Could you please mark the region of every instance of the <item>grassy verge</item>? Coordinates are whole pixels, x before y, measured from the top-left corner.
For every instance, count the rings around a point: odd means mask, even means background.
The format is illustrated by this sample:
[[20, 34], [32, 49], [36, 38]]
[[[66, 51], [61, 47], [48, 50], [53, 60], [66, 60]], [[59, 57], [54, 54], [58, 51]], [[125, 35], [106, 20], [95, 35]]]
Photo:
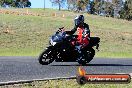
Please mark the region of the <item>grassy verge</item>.
[[[0, 14], [1, 21], [0, 22], [0, 56], [38, 56], [44, 48], [48, 46], [48, 40], [51, 35], [56, 31], [58, 27], [60, 27], [64, 26], [66, 30], [69, 30], [73, 28], [73, 20], [77, 13], [75, 13], [67, 11], [61, 11], [49, 9], [44, 10], [42, 9], [29, 9], [29, 12], [41, 14], [44, 16], [35, 16], [27, 15], [29, 16], [24, 15], [4, 14]], [[100, 52], [97, 52], [96, 57], [120, 57], [131, 58], [132, 56], [132, 28], [132, 22], [131, 22], [124, 20], [109, 18], [91, 15], [84, 13], [85, 17], [85, 22], [89, 24], [92, 36], [97, 36], [101, 38], [100, 47]], [[11, 10], [25, 12], [28, 10], [26, 9], [8, 9]], [[56, 17], [52, 15], [56, 12]], [[62, 17], [63, 13], [66, 16]]]
[[80, 86], [82, 85], [77, 84], [76, 80], [50, 80], [48, 81], [37, 81], [30, 83], [19, 84], [9, 85], [1, 86], [0, 88], [132, 88], [132, 82], [128, 84], [87, 84]]

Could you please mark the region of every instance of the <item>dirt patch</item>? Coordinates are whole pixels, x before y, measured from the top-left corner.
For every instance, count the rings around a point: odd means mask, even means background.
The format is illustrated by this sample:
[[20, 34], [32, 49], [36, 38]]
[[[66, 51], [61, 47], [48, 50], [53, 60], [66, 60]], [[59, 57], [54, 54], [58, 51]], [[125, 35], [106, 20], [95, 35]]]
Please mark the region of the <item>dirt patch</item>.
[[10, 34], [14, 34], [16, 32], [14, 32], [12, 27], [10, 26], [5, 26], [7, 27], [3, 27], [3, 29], [0, 33]]
[[130, 32], [122, 32], [121, 34], [125, 36], [132, 37], [132, 33]]

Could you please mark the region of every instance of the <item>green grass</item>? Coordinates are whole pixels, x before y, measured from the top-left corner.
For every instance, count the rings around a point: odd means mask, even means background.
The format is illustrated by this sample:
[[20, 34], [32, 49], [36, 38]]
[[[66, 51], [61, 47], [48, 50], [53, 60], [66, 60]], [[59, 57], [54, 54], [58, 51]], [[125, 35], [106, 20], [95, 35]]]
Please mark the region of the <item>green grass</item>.
[[[1, 21], [0, 22], [0, 56], [38, 56], [44, 48], [48, 46], [48, 40], [51, 35], [56, 31], [58, 27], [60, 27], [64, 26], [66, 30], [69, 30], [73, 28], [73, 20], [77, 13], [66, 11], [61, 11], [50, 9], [45, 9], [47, 10], [41, 9], [28, 9], [29, 13], [33, 13], [42, 14], [42, 16], [29, 16], [9, 14], [0, 14]], [[100, 47], [100, 52], [97, 52], [96, 57], [116, 57], [131, 58], [132, 56], [132, 22], [130, 21], [123, 20], [111, 18], [101, 17], [99, 16], [91, 15], [84, 13], [85, 17], [85, 22], [89, 24], [92, 36], [97, 36], [101, 38]], [[26, 12], [28, 10], [26, 9], [9, 9], [9, 10], [22, 12]], [[53, 13], [57, 13], [57, 17], [52, 17]], [[7, 29], [11, 31], [8, 33], [3, 32]], [[62, 16], [64, 13], [65, 17], [63, 18]]]
[[16, 84], [12, 85], [8, 85], [0, 86], [0, 88], [132, 88], [132, 82], [128, 84], [89, 84], [81, 85], [77, 84], [76, 80], [67, 80], [63, 79], [65, 80], [55, 80], [41, 81], [35, 81], [31, 83]]

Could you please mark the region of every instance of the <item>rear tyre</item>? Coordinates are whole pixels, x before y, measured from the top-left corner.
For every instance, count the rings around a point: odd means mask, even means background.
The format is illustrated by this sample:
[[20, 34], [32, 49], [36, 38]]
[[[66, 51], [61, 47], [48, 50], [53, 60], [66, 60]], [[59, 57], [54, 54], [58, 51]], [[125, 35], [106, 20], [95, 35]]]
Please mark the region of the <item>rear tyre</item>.
[[83, 66], [85, 66], [87, 64], [86, 60], [82, 60], [82, 59], [78, 61], [79, 64]]
[[81, 65], [85, 65], [90, 62], [93, 58], [95, 54], [95, 51], [92, 47], [91, 49], [85, 50], [83, 50], [81, 56], [79, 61], [78, 59], [78, 63]]
[[87, 63], [89, 63], [93, 58], [95, 54], [95, 50], [92, 48], [87, 50], [87, 55], [90, 57], [85, 59], [87, 59]]
[[39, 63], [43, 65], [47, 65], [53, 62], [54, 61], [52, 51], [51, 49], [46, 49], [45, 51], [41, 53], [38, 59]]

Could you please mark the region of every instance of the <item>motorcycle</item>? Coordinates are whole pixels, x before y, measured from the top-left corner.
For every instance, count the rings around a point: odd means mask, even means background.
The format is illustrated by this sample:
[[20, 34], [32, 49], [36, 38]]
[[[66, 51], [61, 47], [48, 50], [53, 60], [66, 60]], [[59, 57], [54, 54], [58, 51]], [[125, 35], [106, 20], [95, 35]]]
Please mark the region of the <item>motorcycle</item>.
[[95, 54], [95, 50], [93, 48], [95, 45], [97, 50], [98, 50], [100, 39], [99, 37], [90, 37], [89, 44], [83, 48], [78, 48], [78, 47], [82, 46], [77, 44], [73, 46], [71, 42], [76, 41], [78, 37], [78, 35], [67, 35], [63, 29], [65, 28], [63, 27], [61, 28], [59, 28], [55, 34], [51, 36], [50, 40], [49, 41], [49, 45], [40, 55], [38, 59], [39, 63], [43, 65], [47, 65], [53, 62], [53, 61], [60, 62], [77, 62], [81, 65], [85, 65], [90, 62], [93, 58]]

